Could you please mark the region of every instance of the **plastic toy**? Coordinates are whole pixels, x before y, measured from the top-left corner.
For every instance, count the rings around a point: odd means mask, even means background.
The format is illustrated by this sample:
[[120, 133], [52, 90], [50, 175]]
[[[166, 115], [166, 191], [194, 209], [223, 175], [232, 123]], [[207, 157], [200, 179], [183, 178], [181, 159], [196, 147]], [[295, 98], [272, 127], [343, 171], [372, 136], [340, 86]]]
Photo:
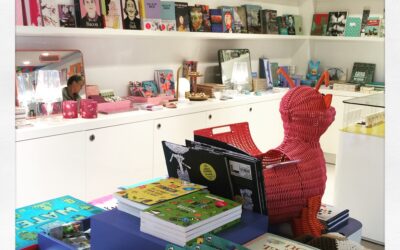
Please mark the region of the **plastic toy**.
[[301, 81], [301, 84], [309, 86], [314, 87], [316, 83], [321, 76], [321, 74], [319, 71], [320, 61], [313, 62], [315, 61], [311, 60], [309, 62], [309, 71], [306, 75], [306, 79]]

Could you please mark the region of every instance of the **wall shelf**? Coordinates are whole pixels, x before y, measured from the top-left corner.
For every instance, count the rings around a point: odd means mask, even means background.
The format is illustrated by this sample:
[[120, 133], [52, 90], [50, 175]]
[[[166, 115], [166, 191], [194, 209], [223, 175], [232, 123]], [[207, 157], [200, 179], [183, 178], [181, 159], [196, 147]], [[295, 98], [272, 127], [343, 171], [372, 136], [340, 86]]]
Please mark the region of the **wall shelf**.
[[329, 41], [342, 42], [340, 41], [347, 42], [373, 42], [384, 43], [385, 39], [384, 37], [355, 37], [331, 36], [309, 36], [309, 39], [313, 41]]

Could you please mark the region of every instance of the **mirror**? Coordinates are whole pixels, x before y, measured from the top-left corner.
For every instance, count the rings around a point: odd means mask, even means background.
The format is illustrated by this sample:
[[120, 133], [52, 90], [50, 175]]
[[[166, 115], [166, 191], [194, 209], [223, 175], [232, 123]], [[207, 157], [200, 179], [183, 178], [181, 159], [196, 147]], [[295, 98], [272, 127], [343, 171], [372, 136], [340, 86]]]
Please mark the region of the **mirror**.
[[[63, 100], [63, 92], [70, 93], [74, 99], [85, 97], [85, 88], [83, 60], [83, 56], [81, 52], [76, 50], [33, 50], [31, 51], [26, 50], [22, 51], [16, 51], [16, 107], [25, 108], [27, 117], [33, 117], [47, 115], [58, 114], [62, 113], [61, 104]], [[68, 91], [67, 82], [71, 76], [82, 76], [77, 86], [74, 85], [74, 90], [72, 91], [70, 86]]]
[[221, 73], [222, 83], [226, 85], [229, 88], [238, 90], [240, 92], [244, 90], [252, 91], [252, 75], [251, 68], [250, 53], [248, 49], [225, 49], [218, 51], [218, 55]]

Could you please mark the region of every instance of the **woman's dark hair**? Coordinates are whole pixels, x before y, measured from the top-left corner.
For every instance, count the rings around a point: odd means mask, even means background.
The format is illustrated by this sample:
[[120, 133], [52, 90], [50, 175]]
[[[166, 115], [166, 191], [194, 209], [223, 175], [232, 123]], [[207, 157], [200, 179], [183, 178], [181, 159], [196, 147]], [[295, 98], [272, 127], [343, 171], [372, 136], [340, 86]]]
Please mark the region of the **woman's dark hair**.
[[68, 79], [67, 84], [67, 86], [71, 86], [70, 85], [74, 83], [72, 82], [76, 82], [78, 83], [79, 81], [83, 81], [83, 77], [79, 75], [73, 75]]
[[124, 11], [127, 16], [128, 16], [128, 14], [126, 10], [127, 6], [127, 1], [132, 1], [134, 3], [135, 9], [135, 18], [138, 14], [138, 11], [137, 6], [135, 0], [125, 0], [125, 4]]
[[106, 11], [106, 15], [110, 14], [109, 13], [109, 5], [111, 0], [107, 0], [105, 1]]

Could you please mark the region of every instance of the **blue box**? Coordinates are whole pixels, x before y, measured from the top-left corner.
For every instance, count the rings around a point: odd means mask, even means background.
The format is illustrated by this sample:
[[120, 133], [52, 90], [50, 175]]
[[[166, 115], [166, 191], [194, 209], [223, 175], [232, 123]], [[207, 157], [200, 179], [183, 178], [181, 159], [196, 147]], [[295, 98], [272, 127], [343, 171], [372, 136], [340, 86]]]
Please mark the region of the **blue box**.
[[[159, 249], [164, 250], [166, 245], [168, 242], [165, 241], [140, 231], [140, 219], [126, 213], [114, 209], [91, 217], [91, 245], [93, 249], [100, 250], [105, 249], [132, 250], [136, 249], [144, 250], [148, 249], [155, 250]], [[217, 233], [217, 235], [239, 244], [243, 244], [267, 232], [268, 230], [268, 218], [267, 216], [243, 210], [242, 215], [241, 222], [237, 225], [223, 232]]]

